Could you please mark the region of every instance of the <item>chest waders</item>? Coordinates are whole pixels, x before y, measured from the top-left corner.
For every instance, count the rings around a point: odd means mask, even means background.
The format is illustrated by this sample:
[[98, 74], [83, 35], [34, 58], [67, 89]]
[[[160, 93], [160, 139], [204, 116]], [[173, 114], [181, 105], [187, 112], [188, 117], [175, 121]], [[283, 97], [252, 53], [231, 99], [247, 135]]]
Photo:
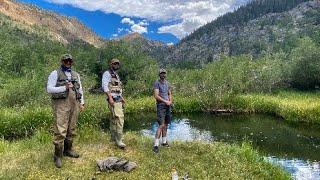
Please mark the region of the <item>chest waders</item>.
[[108, 87], [112, 95], [112, 97], [114, 101], [114, 105], [112, 107], [109, 103], [108, 106], [109, 110], [110, 109], [112, 116], [110, 120], [110, 125], [111, 141], [114, 141], [117, 145], [117, 146], [121, 148], [125, 148], [126, 145], [122, 142], [123, 131], [124, 121], [124, 116], [122, 100], [122, 84], [118, 75], [114, 71], [110, 70], [109, 71], [109, 72], [111, 76], [111, 80], [108, 85]]
[[79, 154], [72, 150], [73, 139], [76, 135], [76, 125], [78, 120], [79, 108], [79, 102], [81, 98], [81, 94], [79, 92], [80, 86], [78, 77], [78, 73], [71, 71], [71, 80], [69, 80], [65, 73], [59, 68], [57, 71], [58, 76], [57, 80], [56, 87], [65, 86], [69, 82], [73, 83], [73, 88], [61, 93], [56, 93], [52, 94], [52, 99], [54, 115], [55, 122], [54, 125], [54, 138], [53, 143], [55, 146], [54, 160], [56, 167], [60, 168], [62, 166], [61, 159], [63, 155], [75, 158], [79, 158]]

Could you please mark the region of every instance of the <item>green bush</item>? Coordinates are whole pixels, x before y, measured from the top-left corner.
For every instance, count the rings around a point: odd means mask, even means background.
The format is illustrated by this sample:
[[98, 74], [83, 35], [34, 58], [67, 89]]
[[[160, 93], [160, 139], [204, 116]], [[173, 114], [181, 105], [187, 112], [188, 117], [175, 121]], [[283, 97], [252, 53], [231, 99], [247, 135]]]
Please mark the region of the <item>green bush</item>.
[[304, 38], [300, 40], [299, 46], [295, 49], [294, 49], [292, 54], [291, 57], [294, 64], [294, 66], [292, 70], [292, 83], [293, 87], [304, 90], [308, 90], [313, 89], [320, 84], [320, 48], [316, 46], [316, 44], [309, 38]]
[[17, 107], [25, 105], [28, 103], [38, 101], [37, 104], [41, 104], [48, 100], [45, 91], [45, 85], [44, 81], [39, 79], [35, 77], [23, 77], [25, 78], [21, 78], [11, 79], [9, 80], [3, 85], [2, 94], [0, 97], [1, 105], [3, 107]]

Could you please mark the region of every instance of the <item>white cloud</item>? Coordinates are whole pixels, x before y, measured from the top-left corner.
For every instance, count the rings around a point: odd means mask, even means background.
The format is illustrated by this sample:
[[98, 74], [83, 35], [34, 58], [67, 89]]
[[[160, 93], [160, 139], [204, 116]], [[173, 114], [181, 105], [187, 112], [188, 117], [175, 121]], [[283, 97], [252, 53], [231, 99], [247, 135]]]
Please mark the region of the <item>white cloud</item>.
[[[143, 33], [147, 33], [147, 27], [144, 27], [148, 25], [148, 22], [146, 20], [142, 20], [136, 24], [133, 20], [127, 17], [125, 19], [124, 17], [121, 21], [122, 24], [129, 24], [130, 26], [131, 31], [126, 29], [126, 31], [129, 32], [136, 32], [141, 34]], [[120, 33], [125, 30], [124, 28], [118, 28], [118, 33]]]
[[126, 24], [130, 24], [131, 25], [135, 24], [135, 22], [129, 18], [125, 17], [127, 18], [123, 18], [121, 21], [121, 23]]
[[131, 30], [132, 32], [136, 32], [142, 34], [143, 33], [147, 33], [147, 27], [144, 27], [137, 24], [135, 24], [131, 26]]
[[[238, 6], [244, 4], [250, 0], [160, 0], [124, 0], [120, 1], [118, 0], [96, 0], [92, 1], [86, 0], [47, 0], [47, 1], [59, 4], [67, 4], [90, 11], [100, 10], [106, 13], [113, 13], [128, 17], [137, 17], [146, 19], [150, 21], [159, 21], [166, 24], [170, 24], [159, 28], [158, 33], [171, 33], [180, 38], [184, 37], [199, 27], [215, 19], [219, 16], [233, 10]], [[143, 21], [136, 24], [142, 27], [146, 26]], [[130, 21], [128, 21], [132, 26], [135, 25]], [[132, 20], [124, 18], [123, 21]], [[137, 29], [137, 26], [133, 27]]]
[[143, 26], [148, 26], [150, 24], [145, 20], [143, 20], [139, 22], [138, 25]]
[[112, 34], [112, 37], [118, 37], [118, 34]]

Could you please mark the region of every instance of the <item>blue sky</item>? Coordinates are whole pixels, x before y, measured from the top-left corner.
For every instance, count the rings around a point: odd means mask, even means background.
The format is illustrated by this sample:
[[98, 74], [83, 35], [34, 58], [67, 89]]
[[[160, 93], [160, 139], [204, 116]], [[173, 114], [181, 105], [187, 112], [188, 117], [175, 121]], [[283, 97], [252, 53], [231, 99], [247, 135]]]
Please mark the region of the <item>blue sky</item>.
[[63, 15], [75, 17], [99, 35], [106, 39], [116, 38], [133, 32], [137, 32], [150, 39], [154, 40], [158, 40], [168, 44], [175, 44], [182, 38], [189, 34], [199, 27], [213, 20], [224, 13], [232, 11], [237, 7], [244, 4], [250, 0], [121, 0], [35, 0], [19, 0], [20, 2], [31, 3], [44, 9], [51, 10]]

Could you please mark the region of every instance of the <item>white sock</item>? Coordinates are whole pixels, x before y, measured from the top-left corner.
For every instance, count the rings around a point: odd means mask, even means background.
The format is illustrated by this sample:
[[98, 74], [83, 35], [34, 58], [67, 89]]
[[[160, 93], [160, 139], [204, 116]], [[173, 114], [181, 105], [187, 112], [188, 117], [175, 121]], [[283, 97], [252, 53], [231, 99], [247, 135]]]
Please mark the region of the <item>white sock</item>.
[[166, 137], [162, 137], [162, 143], [166, 143], [167, 142], [167, 138]]
[[159, 146], [159, 141], [161, 140], [156, 138], [154, 144], [154, 146]]

